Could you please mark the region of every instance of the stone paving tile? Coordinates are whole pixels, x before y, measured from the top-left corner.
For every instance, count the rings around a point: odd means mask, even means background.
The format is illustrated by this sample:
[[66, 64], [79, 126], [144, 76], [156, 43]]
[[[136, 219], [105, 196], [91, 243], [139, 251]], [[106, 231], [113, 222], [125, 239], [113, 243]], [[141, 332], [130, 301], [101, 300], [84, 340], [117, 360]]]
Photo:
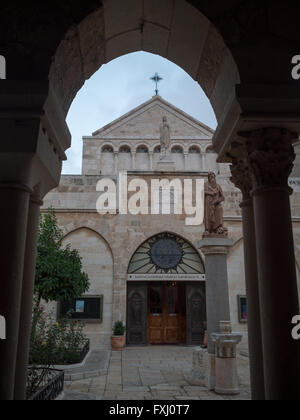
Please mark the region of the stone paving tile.
[[220, 396], [202, 387], [190, 386], [186, 379], [192, 367], [192, 360], [193, 348], [187, 347], [158, 347], [131, 348], [125, 348], [123, 352], [111, 352], [107, 375], [89, 379], [66, 382], [65, 387], [67, 393], [65, 399], [78, 399], [137, 400], [179, 400], [183, 401], [196, 400], [250, 400], [249, 373], [248, 358], [239, 358], [238, 362], [241, 387], [241, 396]]
[[65, 391], [64, 393], [63, 400], [67, 401], [82, 400], [80, 401], [89, 400], [101, 400], [104, 399], [98, 396], [99, 395], [94, 395], [87, 393], [73, 392], [69, 391]]

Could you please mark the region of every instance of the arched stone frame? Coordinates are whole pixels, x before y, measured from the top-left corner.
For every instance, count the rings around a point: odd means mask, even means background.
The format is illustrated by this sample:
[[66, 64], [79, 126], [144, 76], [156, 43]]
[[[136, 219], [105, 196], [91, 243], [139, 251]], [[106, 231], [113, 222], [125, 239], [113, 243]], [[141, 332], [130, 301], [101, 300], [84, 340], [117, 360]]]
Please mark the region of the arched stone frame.
[[158, 144], [151, 145], [150, 150], [150, 152], [154, 153], [152, 154], [156, 153], [158, 153], [154, 151], [158, 149], [156, 148], [161, 148], [161, 144], [160, 143], [156, 143]]
[[[106, 143], [102, 145], [100, 149], [100, 156], [99, 160], [100, 164], [100, 171], [102, 175], [111, 175], [115, 173], [115, 166], [116, 162], [115, 155], [115, 150], [114, 145], [110, 142], [104, 142]], [[110, 148], [112, 152], [107, 152], [103, 150]]]
[[129, 270], [132, 259], [136, 253], [139, 249], [141, 247], [149, 241], [158, 237], [165, 234], [170, 235], [174, 237], [176, 237], [188, 244], [195, 252], [199, 257], [203, 266], [204, 270], [204, 275], [205, 271], [205, 267], [204, 256], [202, 252], [190, 241], [183, 236], [183, 235], [176, 233], [172, 231], [160, 231], [154, 234], [153, 234], [149, 237], [138, 243], [138, 246], [136, 243], [131, 247], [132, 249], [134, 245], [135, 246], [134, 251], [129, 252], [130, 257], [128, 262], [127, 269], [127, 273], [129, 273]]
[[[254, 83], [274, 83], [274, 85], [281, 83], [289, 84], [290, 74], [288, 66], [290, 66], [291, 49], [286, 45], [289, 43], [293, 49], [294, 42], [290, 42], [293, 38], [292, 34], [294, 30], [294, 21], [291, 13], [282, 14], [282, 25], [278, 25], [279, 20], [276, 16], [276, 6], [282, 7], [278, 2], [273, 2], [276, 3], [275, 10], [270, 10], [271, 6], [266, 7], [266, 5], [261, 3], [265, 10], [259, 9], [261, 13], [254, 12], [262, 18], [263, 31], [257, 31], [258, 36], [255, 43], [249, 42], [255, 33], [247, 28], [243, 28], [244, 13], [251, 12], [246, 4], [241, 17], [237, 18], [239, 14], [237, 9], [232, 5], [232, 13], [236, 17], [230, 21], [231, 17], [226, 10], [221, 11], [217, 14], [216, 23], [226, 39], [227, 44], [232, 46], [236, 59], [243, 57], [253, 57], [256, 51], [260, 53], [256, 56], [262, 58], [255, 61], [260, 64], [253, 63], [253, 66], [249, 66], [246, 59], [244, 63], [240, 60], [239, 66], [243, 76], [243, 82]], [[47, 80], [48, 70], [48, 66], [53, 55], [53, 45], [56, 48], [62, 33], [66, 33], [69, 26], [78, 24], [82, 18], [92, 11], [95, 6], [89, 2], [79, 11], [74, 4], [74, 13], [65, 18], [62, 16], [61, 24], [57, 26], [57, 31], [55, 35], [55, 40], [51, 39], [48, 23], [45, 21], [54, 22], [53, 16], [55, 15], [52, 8], [43, 8], [43, 12], [48, 14], [44, 22], [45, 26], [43, 32], [48, 35], [47, 43], [48, 47], [46, 52], [43, 47], [45, 36], [41, 36], [40, 44], [34, 34], [40, 31], [40, 25], [35, 23], [43, 21], [37, 10], [37, 19], [30, 21], [33, 32], [29, 36], [36, 40], [34, 47], [26, 38], [19, 37], [17, 41], [13, 34], [12, 48], [8, 49], [11, 58], [14, 63], [18, 63], [21, 65], [12, 65], [11, 80], [21, 81], [22, 80], [35, 81], [32, 85], [29, 83], [26, 89], [32, 93], [38, 90], [34, 84], [36, 80]], [[207, 15], [214, 19], [214, 13], [210, 13], [209, 10], [214, 10], [215, 3], [209, 2], [206, 7], [204, 2], [203, 7]], [[269, 48], [270, 45], [276, 37], [281, 38], [277, 49]], [[76, 87], [68, 85], [68, 78], [65, 78], [67, 88], [71, 87], [72, 93], [76, 94]], [[273, 18], [269, 20], [269, 25], [265, 26], [266, 19], [263, 17], [272, 14]], [[21, 42], [28, 43], [28, 48], [20, 48]], [[50, 138], [52, 133], [47, 132], [48, 137], [41, 140], [46, 142]], [[73, 56], [76, 60], [79, 56], [72, 52], [67, 57]], [[62, 15], [69, 9], [62, 9], [57, 11]], [[247, 19], [250, 27], [254, 27], [252, 19]], [[5, 26], [4, 29], [10, 43], [9, 31], [5, 31]], [[281, 33], [281, 26], [285, 26], [284, 34]], [[260, 63], [270, 63], [269, 67]], [[279, 64], [286, 61], [286, 66]], [[54, 177], [54, 185], [58, 178]], [[271, 66], [273, 66], [275, 72], [272, 72]], [[260, 45], [257, 49], [254, 44]], [[286, 53], [281, 52], [286, 48]], [[32, 53], [37, 50], [37, 55]], [[22, 83], [14, 85], [22, 86]], [[262, 125], [265, 121], [262, 117]], [[62, 148], [65, 144], [62, 140]], [[21, 50], [23, 53], [16, 53]], [[24, 9], [23, 13], [27, 17]], [[251, 45], [247, 51], [247, 46]], [[286, 23], [292, 23], [288, 26]], [[84, 65], [81, 70], [84, 71]], [[222, 79], [219, 84], [222, 85]], [[56, 153], [57, 149], [53, 147]], [[50, 90], [54, 87], [51, 85]], [[20, 64], [24, 61], [24, 65]], [[73, 69], [72, 65], [69, 69]], [[246, 67], [250, 67], [249, 71]]]
[[112, 153], [116, 152], [115, 151], [115, 145], [113, 143], [109, 142], [105, 142], [105, 144], [101, 145], [101, 151], [100, 149], [101, 156], [103, 153], [107, 153], [105, 152], [104, 151], [105, 148], [109, 148], [109, 146], [112, 150]]
[[[184, 145], [178, 142], [171, 142], [171, 144], [170, 151], [172, 156], [172, 160], [175, 162], [176, 170], [184, 171], [186, 168], [186, 163], [185, 159], [186, 159], [185, 149]], [[181, 153], [173, 151], [177, 149], [178, 151], [180, 148], [181, 152]]]
[[191, 143], [193, 144], [189, 144], [187, 148], [187, 153], [191, 153], [189, 152], [193, 149], [197, 149], [196, 148], [200, 151], [199, 152], [200, 155], [202, 151], [201, 146], [202, 145], [195, 143]]
[[[132, 170], [134, 165], [134, 156], [133, 147], [130, 143], [126, 142], [121, 142], [118, 147], [117, 160], [117, 169], [118, 171], [123, 170]], [[128, 152], [122, 152], [122, 149], [128, 149]]]
[[150, 147], [149, 144], [145, 141], [142, 142], [137, 144], [136, 144], [134, 148], [135, 153], [139, 153], [138, 150], [138, 149], [143, 147], [147, 148], [147, 152], [149, 155], [150, 151]]
[[[72, 248], [76, 248], [83, 259], [83, 270], [89, 275], [90, 283], [90, 289], [86, 293], [87, 296], [96, 296], [103, 295], [103, 316], [102, 323], [86, 323], [84, 332], [91, 339], [91, 348], [96, 350], [100, 346], [109, 346], [110, 342], [110, 338], [113, 320], [112, 316], [114, 303], [114, 275], [115, 269], [114, 256], [110, 245], [104, 237], [98, 231], [82, 225], [68, 232], [64, 237], [62, 243], [64, 244], [71, 243]], [[75, 241], [79, 241], [78, 245]]]
[[217, 175], [218, 175], [220, 171], [220, 167], [218, 162], [217, 161], [217, 153], [214, 151], [213, 144], [210, 144], [206, 146], [205, 151], [205, 158], [204, 156], [206, 169], [209, 172], [213, 172]]
[[[186, 164], [188, 169], [191, 170], [196, 170], [200, 172], [204, 172], [204, 161], [202, 152], [200, 144], [193, 143], [189, 145], [188, 144], [186, 155]], [[196, 153], [191, 153], [191, 149], [192, 150], [197, 148], [198, 152]]]
[[[68, 32], [58, 48], [54, 58], [49, 77], [57, 96], [63, 103], [63, 109], [66, 114], [76, 93], [87, 79], [104, 64], [124, 54], [140, 50], [146, 51], [164, 56], [175, 63], [189, 73], [194, 80], [198, 81], [210, 100], [218, 118], [222, 112], [233, 88], [240, 80], [237, 67], [231, 54], [218, 31], [210, 21], [198, 10], [185, 1], [175, 2], [173, 6], [169, 1], [150, 8], [146, 0], [142, 14], [141, 1], [129, 9], [123, 10], [121, 0], [116, 0], [112, 2], [105, 2], [103, 7], [94, 11], [83, 19], [77, 27], [73, 27]], [[80, 60], [70, 53], [70, 48], [79, 53]], [[142, 18], [144, 23], [141, 31], [137, 29]], [[180, 41], [176, 38], [176, 34], [180, 34]], [[167, 47], [169, 36], [171, 44]], [[73, 79], [66, 82], [65, 77]], [[183, 34], [186, 39], [182, 40]]]
[[[150, 149], [148, 143], [144, 142], [135, 146], [135, 160], [134, 169], [139, 170], [145, 170], [147, 171], [151, 169]], [[139, 152], [139, 149], [141, 149], [143, 148], [148, 151], [144, 152]]]
[[118, 153], [123, 153], [121, 152], [122, 148], [127, 148], [131, 151], [130, 152], [131, 155], [134, 149], [132, 145], [132, 144], [126, 142], [122, 142], [118, 145], [117, 150]]

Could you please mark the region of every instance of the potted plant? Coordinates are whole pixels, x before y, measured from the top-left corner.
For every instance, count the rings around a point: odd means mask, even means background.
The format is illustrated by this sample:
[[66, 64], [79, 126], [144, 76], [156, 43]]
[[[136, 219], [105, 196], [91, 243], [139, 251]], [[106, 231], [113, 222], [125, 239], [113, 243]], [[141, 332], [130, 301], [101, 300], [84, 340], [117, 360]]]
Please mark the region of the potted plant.
[[120, 351], [124, 348], [125, 344], [125, 334], [126, 328], [123, 322], [121, 321], [116, 321], [113, 327], [113, 334], [111, 338], [111, 342], [112, 350], [119, 351]]

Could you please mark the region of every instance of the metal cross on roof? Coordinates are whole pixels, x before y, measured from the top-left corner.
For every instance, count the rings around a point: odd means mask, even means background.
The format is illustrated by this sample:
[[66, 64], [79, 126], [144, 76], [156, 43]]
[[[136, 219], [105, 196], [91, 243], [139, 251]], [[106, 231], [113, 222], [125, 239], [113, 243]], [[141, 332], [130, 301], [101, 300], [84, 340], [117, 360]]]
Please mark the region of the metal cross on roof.
[[152, 79], [151, 80], [155, 82], [156, 86], [155, 93], [157, 97], [159, 92], [158, 89], [158, 84], [162, 79], [163, 81], [163, 78], [159, 76], [157, 72], [156, 72], [154, 76], [150, 78]]

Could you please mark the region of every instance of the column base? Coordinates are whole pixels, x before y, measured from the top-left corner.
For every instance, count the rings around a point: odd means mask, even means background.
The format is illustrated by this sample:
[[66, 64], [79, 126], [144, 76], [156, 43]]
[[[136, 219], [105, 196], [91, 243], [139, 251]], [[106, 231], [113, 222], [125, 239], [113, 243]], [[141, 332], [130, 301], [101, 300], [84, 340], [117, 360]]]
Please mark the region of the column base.
[[216, 386], [216, 359], [215, 354], [208, 354], [208, 370], [207, 387], [209, 391], [214, 391]]
[[217, 374], [215, 390], [216, 393], [222, 395], [240, 395], [239, 381], [237, 371], [237, 365], [236, 358], [231, 359], [227, 358], [222, 359], [220, 358], [216, 358], [216, 370]]

